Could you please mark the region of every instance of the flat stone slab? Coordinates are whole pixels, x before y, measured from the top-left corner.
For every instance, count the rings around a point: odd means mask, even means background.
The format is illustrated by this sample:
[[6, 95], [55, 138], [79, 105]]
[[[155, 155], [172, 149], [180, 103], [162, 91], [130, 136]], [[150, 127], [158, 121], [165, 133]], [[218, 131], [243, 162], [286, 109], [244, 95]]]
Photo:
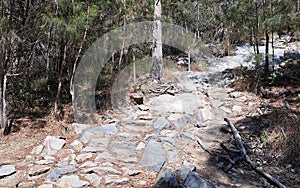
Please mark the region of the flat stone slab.
[[80, 178], [76, 175], [72, 175], [68, 176], [64, 176], [57, 182], [57, 186], [60, 187], [66, 187], [79, 188], [84, 187], [90, 185], [90, 183], [86, 181], [80, 180]]
[[153, 140], [150, 140], [144, 151], [142, 158], [140, 162], [143, 166], [148, 168], [156, 172], [159, 172], [166, 160], [165, 155], [165, 153], [163, 149], [159, 143]]
[[163, 117], [158, 117], [154, 123], [154, 131], [157, 132], [162, 131], [160, 130], [171, 128], [171, 126], [169, 122], [170, 121], [168, 121]]
[[65, 144], [65, 140], [64, 139], [60, 139], [56, 137], [52, 136], [47, 136], [44, 141], [43, 145], [45, 146], [45, 151], [47, 154], [48, 155], [53, 155], [57, 153], [58, 151], [62, 149]]
[[12, 165], [1, 165], [0, 168], [0, 178], [3, 177], [11, 175], [16, 172], [16, 170], [14, 166]]

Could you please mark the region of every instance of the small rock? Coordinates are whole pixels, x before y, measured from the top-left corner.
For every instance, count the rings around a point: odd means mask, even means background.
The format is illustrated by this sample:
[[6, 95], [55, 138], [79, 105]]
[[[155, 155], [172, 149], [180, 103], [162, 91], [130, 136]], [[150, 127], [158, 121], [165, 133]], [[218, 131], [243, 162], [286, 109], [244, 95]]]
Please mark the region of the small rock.
[[145, 149], [140, 163], [145, 167], [149, 168], [154, 171], [159, 172], [166, 160], [164, 151], [160, 145], [156, 141], [152, 140], [150, 140], [146, 148]]
[[16, 170], [14, 166], [12, 165], [1, 165], [0, 168], [0, 178], [11, 175], [16, 172]]
[[125, 184], [129, 182], [129, 179], [127, 178], [121, 178], [118, 176], [105, 176], [105, 184], [107, 185], [111, 184], [116, 185], [121, 185]]
[[203, 122], [208, 121], [213, 119], [213, 113], [208, 109], [210, 108], [205, 108], [203, 109], [199, 109], [199, 113], [201, 114], [202, 120]]
[[154, 123], [154, 131], [158, 132], [164, 129], [172, 128], [171, 127], [171, 126], [169, 122], [170, 121], [168, 121], [164, 118], [163, 117], [159, 117], [159, 119], [158, 117]]
[[138, 150], [139, 151], [144, 149], [145, 147], [146, 146], [144, 142], [139, 142], [139, 143], [136, 148], [136, 150]]
[[51, 184], [44, 184], [40, 186], [37, 187], [40, 188], [53, 188], [53, 185]]
[[60, 139], [52, 136], [47, 136], [44, 141], [43, 145], [45, 146], [47, 156], [48, 155], [52, 155], [56, 154], [59, 150], [61, 150], [64, 145], [65, 145], [65, 141], [64, 139]]
[[212, 184], [203, 179], [197, 172], [189, 172], [189, 173], [183, 184], [186, 188], [214, 188], [216, 187]]
[[47, 177], [47, 181], [48, 180], [52, 182], [54, 182], [63, 175], [72, 173], [76, 172], [76, 168], [73, 166], [68, 166], [64, 168], [57, 168], [53, 169]]
[[80, 180], [78, 176], [76, 175], [71, 175], [69, 176], [64, 176], [57, 182], [57, 186], [60, 187], [66, 187], [79, 188], [83, 187], [91, 185], [90, 184], [90, 183], [86, 181]]
[[96, 167], [97, 165], [97, 164], [91, 161], [88, 161], [79, 166], [79, 168], [85, 168]]
[[134, 176], [138, 175], [143, 171], [139, 170], [130, 170], [132, 171], [128, 171], [128, 175], [130, 176]]
[[75, 159], [78, 163], [82, 163], [84, 161], [89, 159], [93, 157], [93, 153], [81, 153], [83, 154], [79, 154]]
[[231, 92], [230, 95], [231, 98], [237, 98], [242, 96], [242, 93], [240, 92]]
[[176, 178], [175, 172], [172, 169], [168, 168], [159, 173], [158, 177], [154, 186], [154, 188], [170, 188], [168, 187], [176, 188], [180, 188], [179, 183]]
[[57, 159], [60, 160], [64, 159], [74, 153], [74, 150], [70, 149], [63, 149], [59, 151], [58, 151], [55, 156], [56, 156]]
[[39, 145], [39, 146], [34, 147], [32, 151], [29, 153], [32, 155], [37, 155], [41, 154], [41, 153], [43, 150], [44, 146], [43, 145]]
[[75, 140], [70, 144], [70, 148], [74, 150], [74, 151], [78, 151], [82, 150], [83, 146], [83, 145], [79, 140]]
[[94, 173], [90, 174], [88, 174], [84, 175], [84, 178], [88, 180], [92, 183], [92, 185], [96, 187], [100, 187], [101, 185], [101, 183], [102, 177], [101, 177]]
[[50, 168], [49, 166], [33, 166], [35, 167], [31, 167], [28, 172], [29, 176], [32, 177], [30, 176], [35, 176], [46, 173], [47, 172], [51, 169]]
[[138, 105], [139, 110], [144, 111], [148, 111], [150, 109], [145, 105]]
[[247, 97], [243, 96], [236, 99], [236, 100], [240, 102], [244, 102], [248, 101]]
[[83, 124], [73, 123], [72, 126], [76, 133], [77, 134], [83, 133], [82, 132], [82, 131], [91, 127], [91, 125], [85, 124]]
[[179, 169], [177, 172], [177, 176], [180, 182], [183, 182], [186, 178], [190, 172], [194, 171], [196, 168], [195, 166], [191, 166], [183, 164]]

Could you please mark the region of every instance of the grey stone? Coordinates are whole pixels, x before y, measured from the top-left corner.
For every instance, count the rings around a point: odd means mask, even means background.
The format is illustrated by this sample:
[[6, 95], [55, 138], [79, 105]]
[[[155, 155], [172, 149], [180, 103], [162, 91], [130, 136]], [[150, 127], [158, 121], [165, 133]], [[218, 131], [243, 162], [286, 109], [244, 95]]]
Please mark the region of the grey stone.
[[102, 126], [98, 126], [96, 127], [90, 128], [83, 131], [82, 132], [78, 137], [78, 140], [84, 143], [88, 143], [91, 139], [97, 138], [101, 138], [105, 137], [105, 132], [104, 134]]
[[82, 131], [91, 127], [92, 127], [92, 125], [84, 124], [73, 123], [72, 126], [76, 133], [77, 134], [83, 133], [82, 132]]
[[68, 166], [64, 168], [57, 168], [53, 169], [47, 177], [47, 181], [48, 180], [52, 182], [54, 182], [63, 175], [72, 173], [76, 172], [76, 168], [73, 166]]
[[74, 151], [78, 151], [82, 150], [83, 146], [83, 145], [79, 140], [75, 140], [70, 144], [70, 148], [74, 150]]
[[109, 160], [114, 159], [114, 157], [106, 151], [101, 153], [100, 154], [99, 152], [95, 158], [95, 161], [100, 161], [102, 159]]
[[79, 168], [85, 168], [96, 167], [97, 165], [97, 164], [91, 161], [88, 161], [79, 166]]
[[203, 122], [208, 121], [213, 119], [213, 115], [210, 108], [206, 107], [208, 108], [200, 109], [199, 108], [199, 112], [201, 115]]
[[37, 155], [41, 154], [42, 150], [43, 152], [44, 145], [41, 145], [34, 147], [32, 151], [29, 153], [32, 155]]
[[179, 161], [179, 157], [177, 152], [177, 148], [174, 142], [176, 141], [162, 140], [162, 144], [165, 151], [167, 155], [168, 161], [170, 164], [175, 163], [177, 163]]
[[35, 176], [46, 173], [47, 172], [51, 169], [50, 168], [49, 166], [34, 166], [29, 169], [28, 174], [30, 176]]
[[179, 95], [181, 103], [182, 103], [182, 109], [185, 114], [187, 114], [192, 115], [195, 110], [198, 109], [198, 99], [196, 95], [192, 93], [184, 93]]
[[135, 141], [140, 139], [141, 137], [140, 135], [132, 134], [124, 132], [122, 133], [118, 133], [118, 135], [117, 135], [119, 139], [127, 141]]
[[144, 149], [145, 147], [146, 146], [144, 142], [139, 142], [139, 143], [136, 148], [136, 150], [138, 150], [139, 151]]
[[186, 178], [183, 184], [186, 188], [215, 188], [215, 186], [204, 179], [196, 172], [189, 172], [189, 173]]
[[12, 165], [1, 165], [0, 168], [0, 178], [3, 177], [11, 175], [16, 172], [16, 170], [14, 166]]
[[130, 131], [132, 131], [142, 133], [147, 132], [151, 130], [152, 130], [153, 125], [153, 121], [145, 120], [138, 120], [134, 121], [126, 121], [126, 123], [125, 128], [129, 130]]
[[115, 185], [123, 185], [128, 183], [129, 182], [129, 178], [122, 178], [118, 176], [105, 176], [105, 184], [108, 185], [112, 184]]
[[53, 164], [54, 162], [54, 160], [48, 160], [45, 159], [37, 161], [36, 160], [35, 164], [44, 165]]
[[136, 157], [127, 157], [123, 158], [123, 156], [120, 160], [125, 163], [134, 164], [136, 164], [138, 162], [138, 158]]
[[168, 121], [163, 117], [159, 117], [159, 119], [158, 117], [154, 123], [154, 131], [158, 132], [164, 129], [172, 128], [171, 127], [171, 126], [169, 122], [170, 121]]
[[217, 108], [223, 105], [224, 103], [224, 102], [217, 100], [212, 100], [211, 102], [211, 106], [215, 108]]
[[60, 187], [64, 187], [81, 188], [87, 186], [91, 185], [90, 184], [90, 183], [86, 181], [80, 180], [79, 176], [75, 175], [71, 175], [69, 176], [64, 176], [57, 182], [57, 186]]
[[59, 150], [61, 150], [64, 145], [65, 145], [65, 141], [64, 139], [60, 139], [53, 136], [47, 136], [44, 141], [43, 145], [45, 146], [45, 151], [47, 155], [52, 155], [56, 154]]
[[140, 162], [143, 166], [148, 168], [154, 171], [159, 172], [161, 168], [165, 162], [166, 161], [165, 156], [164, 150], [162, 148], [156, 141], [152, 140], [150, 140], [144, 151], [142, 158]]
[[144, 111], [148, 111], [149, 109], [149, 107], [145, 105], [138, 105], [139, 110]]
[[134, 156], [135, 153], [136, 143], [132, 142], [122, 142], [114, 141], [110, 144], [110, 148], [111, 152], [117, 156], [122, 157], [126, 157], [124, 156], [129, 157]]
[[53, 188], [53, 185], [51, 184], [45, 184], [38, 186], [38, 188]]
[[185, 124], [189, 124], [187, 123], [192, 119], [191, 116], [187, 115], [175, 114], [171, 114], [168, 118], [169, 121], [174, 124], [176, 128], [181, 128], [187, 125]]
[[82, 153], [80, 154], [75, 158], [78, 163], [82, 163], [82, 162], [92, 158], [93, 157], [93, 153]]
[[169, 187], [176, 188], [180, 188], [179, 182], [177, 181], [175, 172], [172, 169], [168, 168], [159, 173], [157, 180], [156, 178], [156, 184], [155, 182], [154, 188], [171, 188]]
[[194, 171], [196, 168], [197, 167], [183, 164], [178, 170], [177, 172], [177, 176], [178, 180], [182, 183], [186, 178], [190, 172]]
[[230, 97], [234, 98], [238, 98], [242, 96], [242, 93], [240, 92], [232, 92], [228, 95], [230, 95]]
[[103, 166], [98, 168], [97, 167], [96, 172], [101, 173], [101, 172], [105, 174], [105, 175], [107, 174], [120, 175], [123, 173], [119, 171], [120, 170], [115, 169], [112, 167], [103, 167]]
[[101, 146], [87, 146], [81, 150], [82, 153], [86, 152], [87, 153], [91, 153], [89, 152], [94, 153], [103, 152], [107, 150], [105, 147]]
[[118, 133], [118, 129], [117, 127], [118, 123], [111, 123], [113, 124], [109, 124], [103, 125], [101, 126], [103, 130], [103, 131], [105, 134], [116, 135]]
[[88, 174], [84, 175], [84, 178], [91, 182], [92, 185], [96, 187], [100, 187], [101, 185], [101, 183], [102, 177], [101, 177], [94, 173], [90, 174]]
[[248, 98], [244, 96], [237, 98], [236, 100], [240, 102], [244, 102], [248, 101]]

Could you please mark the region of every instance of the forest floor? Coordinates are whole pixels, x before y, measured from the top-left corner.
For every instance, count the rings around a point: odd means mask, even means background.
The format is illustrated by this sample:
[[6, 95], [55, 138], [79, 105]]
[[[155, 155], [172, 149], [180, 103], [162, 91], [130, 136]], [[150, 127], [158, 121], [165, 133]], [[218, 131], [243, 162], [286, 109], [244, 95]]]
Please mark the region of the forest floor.
[[[277, 178], [288, 187], [300, 187], [300, 145], [300, 84], [299, 80], [300, 76], [300, 62], [297, 60], [291, 62], [285, 67], [279, 70], [276, 78], [272, 78], [272, 83], [268, 82], [263, 83], [263, 96], [258, 96], [250, 92], [253, 88], [251, 84], [255, 84], [255, 71], [236, 69], [232, 70], [228, 73], [219, 75], [215, 78], [210, 78], [213, 83], [215, 79], [219, 81], [229, 76], [231, 81], [226, 87], [230, 93], [226, 93], [234, 99], [243, 100], [243, 96], [247, 96], [247, 101], [239, 104], [244, 110], [239, 114], [233, 116], [227, 113], [227, 115], [233, 122], [239, 130], [245, 144], [249, 146], [248, 150], [250, 158], [260, 167], [270, 174]], [[55, 121], [52, 116], [46, 117], [43, 119], [34, 119], [27, 117], [23, 117], [17, 120], [18, 124], [10, 135], [4, 137], [1, 133], [0, 140], [0, 166], [6, 164], [11, 164], [15, 166], [18, 171], [12, 178], [6, 177], [0, 178], [0, 187], [10, 187], [19, 183], [19, 187], [32, 187], [33, 182], [28, 176], [28, 169], [30, 166], [30, 153], [34, 147], [42, 143], [46, 137], [50, 135], [65, 139], [67, 147], [78, 136], [73, 129], [72, 124], [72, 116], [70, 106], [66, 107], [65, 118], [59, 122]], [[221, 156], [232, 155], [227, 153], [220, 147], [219, 143], [223, 143], [226, 145], [234, 146], [234, 140], [230, 131], [226, 128], [219, 133], [215, 140], [215, 144], [211, 145], [207, 150], [218, 155], [213, 155], [203, 152], [199, 158], [195, 163], [197, 170], [203, 177], [220, 187], [272, 187], [261, 176], [257, 174], [244, 162], [238, 163], [233, 169], [228, 172], [223, 172], [222, 169], [228, 162]], [[155, 181], [156, 176], [151, 176], [146, 187], [153, 186]], [[135, 181], [144, 180], [145, 177], [141, 177], [137, 176]], [[39, 185], [43, 182], [38, 178], [35, 183]], [[186, 151], [186, 153], [195, 153], [192, 148], [188, 148], [192, 151]], [[237, 91], [239, 96], [234, 96]], [[233, 107], [232, 103], [227, 105]], [[218, 124], [225, 124], [223, 121]], [[168, 79], [163, 82], [168, 83]], [[133, 185], [127, 187], [137, 187]]]

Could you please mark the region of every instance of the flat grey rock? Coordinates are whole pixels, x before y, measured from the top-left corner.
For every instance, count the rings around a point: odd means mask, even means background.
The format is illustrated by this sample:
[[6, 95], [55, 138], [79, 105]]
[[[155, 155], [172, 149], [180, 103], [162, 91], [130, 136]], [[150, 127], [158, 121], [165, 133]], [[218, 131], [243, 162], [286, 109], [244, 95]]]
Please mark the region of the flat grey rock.
[[177, 181], [175, 171], [169, 168], [165, 169], [159, 173], [157, 180], [156, 178], [156, 184], [155, 182], [154, 188], [180, 188], [179, 182]]
[[169, 121], [177, 128], [181, 128], [187, 125], [188, 122], [192, 119], [191, 116], [187, 115], [177, 114], [171, 114], [168, 118]]
[[41, 154], [44, 148], [44, 145], [41, 145], [34, 147], [30, 153], [32, 155], [37, 155]]
[[30, 168], [28, 172], [28, 174], [31, 178], [31, 176], [35, 176], [46, 173], [47, 172], [51, 169], [50, 168], [49, 166], [42, 165], [38, 165], [40, 166], [35, 166]]
[[68, 167], [61, 168], [57, 168], [53, 169], [47, 177], [47, 181], [48, 180], [52, 182], [54, 182], [62, 176], [66, 174], [68, 174], [76, 172], [77, 169], [73, 166], [66, 166]]
[[177, 173], [177, 177], [181, 183], [182, 182], [186, 179], [186, 178], [190, 172], [194, 171], [196, 168], [197, 167], [193, 166], [183, 164], [178, 170]]
[[83, 175], [85, 179], [86, 179], [91, 182], [92, 185], [96, 187], [100, 187], [101, 185], [101, 183], [102, 177], [101, 177], [94, 173], [90, 174]]
[[71, 175], [69, 176], [64, 176], [57, 182], [57, 186], [60, 187], [65, 187], [80, 188], [90, 185], [90, 183], [86, 181], [80, 180], [79, 176], [75, 175]]
[[83, 146], [83, 145], [79, 140], [75, 140], [70, 144], [70, 148], [75, 151], [79, 151], [82, 150]]
[[16, 170], [14, 166], [12, 165], [1, 165], [0, 168], [0, 178], [3, 177], [11, 175], [16, 172]]
[[56, 137], [52, 136], [47, 136], [44, 141], [43, 145], [45, 146], [45, 151], [47, 155], [53, 155], [57, 153], [58, 151], [62, 149], [65, 144], [65, 140], [64, 139], [60, 139]]
[[77, 134], [83, 133], [81, 132], [84, 130], [92, 127], [92, 125], [86, 124], [73, 123], [72, 126], [76, 133]]
[[215, 186], [204, 179], [196, 172], [189, 172], [189, 173], [186, 178], [183, 184], [186, 188], [215, 188]]
[[112, 153], [119, 157], [121, 156], [126, 157], [130, 157], [135, 155], [135, 153], [136, 143], [134, 142], [123, 142], [113, 141], [110, 145], [110, 149]]
[[145, 149], [141, 160], [140, 162], [143, 166], [148, 168], [154, 171], [159, 172], [166, 160], [165, 155], [165, 153], [163, 149], [158, 142], [154, 141], [155, 140], [150, 140]]
[[154, 123], [154, 131], [156, 132], [160, 132], [161, 130], [171, 128], [171, 126], [169, 122], [170, 121], [168, 121], [163, 117], [158, 117]]
[[108, 185], [123, 185], [128, 183], [129, 182], [129, 178], [123, 178], [118, 176], [112, 175], [108, 176], [105, 176], [105, 184]]

